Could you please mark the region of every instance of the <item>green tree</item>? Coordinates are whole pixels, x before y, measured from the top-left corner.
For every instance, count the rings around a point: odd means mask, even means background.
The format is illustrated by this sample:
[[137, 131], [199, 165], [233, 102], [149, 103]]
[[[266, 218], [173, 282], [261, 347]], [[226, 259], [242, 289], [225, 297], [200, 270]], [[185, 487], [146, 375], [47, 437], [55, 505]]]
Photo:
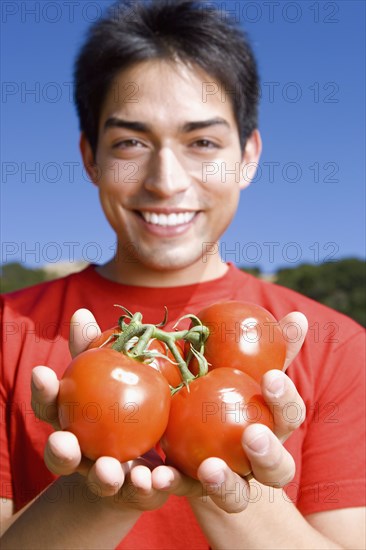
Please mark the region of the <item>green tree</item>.
[[260, 268], [256, 267], [248, 267], [244, 266], [240, 268], [243, 271], [257, 277], [261, 277], [261, 272]]
[[281, 269], [277, 272], [276, 283], [288, 287], [349, 316], [366, 327], [366, 262], [355, 258], [351, 258], [333, 262], [328, 262], [321, 264], [304, 264], [292, 269]]
[[49, 279], [49, 275], [42, 269], [35, 269], [27, 268], [16, 262], [12, 262], [4, 265], [1, 268], [0, 287], [1, 293], [9, 292], [33, 285]]

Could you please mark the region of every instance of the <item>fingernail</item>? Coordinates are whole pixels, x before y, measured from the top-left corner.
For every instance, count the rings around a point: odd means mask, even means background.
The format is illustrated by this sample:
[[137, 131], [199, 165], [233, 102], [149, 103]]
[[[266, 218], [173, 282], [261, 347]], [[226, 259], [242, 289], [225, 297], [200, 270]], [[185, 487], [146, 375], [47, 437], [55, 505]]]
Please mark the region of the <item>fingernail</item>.
[[225, 474], [223, 470], [218, 470], [211, 475], [209, 480], [207, 483], [208, 485], [217, 486], [222, 484], [225, 480]]
[[272, 394], [274, 397], [278, 398], [282, 396], [284, 394], [285, 390], [285, 383], [283, 378], [280, 374], [280, 376], [276, 373], [272, 373], [271, 372], [269, 385], [267, 386], [268, 392]]
[[222, 469], [220, 469], [213, 472], [209, 472], [207, 475], [202, 474], [199, 478], [201, 482], [204, 486], [206, 490], [210, 490], [213, 492], [217, 491], [224, 482], [226, 478], [225, 473]]
[[62, 464], [69, 464], [75, 462], [79, 465], [81, 458], [80, 449], [78, 446], [77, 440], [75, 435], [69, 432], [64, 432], [58, 431], [51, 434], [48, 440], [48, 448], [50, 452], [57, 461]]
[[61, 462], [67, 462], [69, 458], [65, 458], [62, 453], [63, 451], [57, 441], [56, 443], [52, 437], [50, 437], [48, 442], [48, 446], [49, 450], [54, 457]]
[[265, 431], [259, 431], [247, 444], [247, 445], [251, 451], [256, 453], [259, 454], [264, 454], [268, 451], [270, 443], [268, 435]]
[[165, 479], [161, 482], [159, 489], [162, 490], [168, 489], [171, 487], [174, 480], [174, 476], [172, 472], [167, 472], [166, 475]]
[[32, 375], [32, 382], [36, 389], [39, 391], [43, 390], [44, 386], [42, 381], [40, 379], [36, 373], [37, 372], [33, 372]]

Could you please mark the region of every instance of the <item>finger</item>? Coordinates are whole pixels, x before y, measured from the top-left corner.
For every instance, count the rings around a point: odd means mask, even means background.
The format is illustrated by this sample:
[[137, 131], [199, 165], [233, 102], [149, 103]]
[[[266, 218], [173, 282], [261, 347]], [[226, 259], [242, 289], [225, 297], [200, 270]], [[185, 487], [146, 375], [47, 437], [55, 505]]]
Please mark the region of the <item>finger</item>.
[[283, 372], [274, 369], [265, 373], [261, 381], [261, 388], [262, 394], [274, 418], [274, 432], [281, 441], [283, 443], [291, 434], [295, 430], [301, 425], [305, 418], [306, 412], [305, 404], [291, 379]]
[[130, 479], [132, 483], [135, 487], [141, 494], [150, 495], [152, 491], [152, 487], [151, 472], [150, 468], [147, 466], [142, 464], [138, 464], [131, 469], [130, 474]]
[[119, 491], [123, 484], [125, 479], [125, 476], [123, 468], [121, 464], [117, 459], [110, 457], [99, 457], [91, 467], [88, 473], [88, 488], [94, 493], [103, 497], [116, 495], [115, 494]]
[[277, 487], [281, 487], [292, 480], [295, 474], [295, 463], [292, 457], [268, 427], [260, 424], [252, 424], [247, 427], [243, 434], [242, 439], [243, 448], [252, 465], [252, 472], [257, 481], [265, 485]]
[[155, 489], [152, 483], [152, 472], [149, 466], [141, 464], [134, 465], [136, 461], [133, 461], [129, 474], [126, 475], [126, 480], [119, 495], [125, 505], [137, 509], [144, 511], [148, 510], [152, 510], [162, 506], [170, 495]]
[[200, 466], [197, 473], [198, 477], [201, 482], [203, 491], [202, 500], [209, 498], [221, 509], [229, 513], [237, 513], [242, 511], [247, 507], [250, 495], [250, 487], [247, 481], [231, 470], [223, 460], [218, 458], [210, 458], [203, 461]]
[[152, 471], [152, 486], [157, 490], [166, 492], [170, 494], [175, 494], [176, 496], [195, 497], [202, 497], [202, 487], [200, 482], [190, 477], [185, 475], [173, 467], [163, 465], [156, 468]]
[[31, 399], [31, 405], [36, 416], [38, 418], [52, 425], [56, 429], [60, 429], [57, 410], [57, 397], [59, 389], [59, 382], [55, 372], [50, 368], [43, 366], [37, 366], [32, 370], [31, 387], [32, 394]]
[[308, 329], [308, 321], [304, 314], [300, 312], [291, 312], [282, 319], [279, 322], [282, 332], [287, 344], [286, 357], [283, 370], [286, 371], [288, 367], [298, 354], [304, 342]]
[[247, 482], [239, 476], [230, 470], [223, 460], [216, 458], [209, 458], [202, 462], [198, 469], [197, 474], [199, 481], [184, 475], [173, 467], [165, 466], [160, 466], [154, 469], [152, 473], [152, 486], [157, 490], [180, 496], [201, 498], [204, 501], [210, 499], [220, 508], [231, 513], [239, 512], [243, 510], [247, 507], [249, 495], [249, 486]]
[[101, 332], [96, 320], [92, 313], [86, 309], [78, 309], [73, 315], [70, 321], [69, 350], [73, 358], [74, 357], [87, 349], [88, 346]]
[[82, 457], [78, 441], [75, 435], [70, 432], [64, 431], [59, 431], [51, 434], [47, 442], [44, 453], [44, 458], [46, 465], [51, 472], [57, 475], [68, 475], [74, 473], [78, 469]]

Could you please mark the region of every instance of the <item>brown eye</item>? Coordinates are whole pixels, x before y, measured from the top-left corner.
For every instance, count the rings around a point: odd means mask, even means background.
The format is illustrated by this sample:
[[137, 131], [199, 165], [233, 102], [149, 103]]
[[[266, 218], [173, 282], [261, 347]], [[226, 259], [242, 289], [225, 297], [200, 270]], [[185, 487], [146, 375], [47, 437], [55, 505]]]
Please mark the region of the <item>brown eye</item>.
[[129, 139], [127, 140], [120, 141], [112, 146], [114, 147], [112, 148], [125, 148], [140, 147], [144, 147], [144, 145], [139, 141], [135, 139]]
[[197, 140], [192, 144], [194, 148], [195, 147], [199, 148], [206, 149], [218, 148], [218, 145], [211, 141], [206, 139], [199, 139], [201, 140]]

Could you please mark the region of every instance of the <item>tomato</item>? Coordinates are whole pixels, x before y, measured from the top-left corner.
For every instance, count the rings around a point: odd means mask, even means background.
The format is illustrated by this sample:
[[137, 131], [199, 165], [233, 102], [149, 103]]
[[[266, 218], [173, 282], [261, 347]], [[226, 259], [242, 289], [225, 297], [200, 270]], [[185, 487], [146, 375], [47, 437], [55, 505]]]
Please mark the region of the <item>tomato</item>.
[[61, 428], [73, 432], [78, 439], [83, 454], [93, 460], [101, 456], [112, 456], [123, 462], [136, 458], [151, 449], [159, 440], [167, 425], [171, 400], [169, 384], [161, 374], [147, 365], [134, 360], [112, 349], [102, 348], [88, 350], [75, 357], [66, 370], [61, 380], [58, 401], [58, 411]]
[[[174, 364], [175, 360], [171, 352], [163, 342], [154, 338], [149, 341], [146, 349], [151, 351], [154, 350], [168, 357], [168, 360], [160, 356], [154, 358], [151, 362], [147, 363], [161, 373], [166, 379], [171, 386], [176, 387], [182, 382], [182, 377], [178, 366]], [[116, 338], [111, 338], [112, 335], [121, 333], [120, 327], [116, 326], [103, 332], [89, 344], [88, 349], [92, 349], [101, 347], [112, 348]], [[182, 347], [177, 341], [176, 343], [177, 349], [181, 356], [184, 357], [184, 352]]]
[[[182, 378], [180, 370], [177, 364], [172, 363], [171, 361], [175, 361], [174, 357], [170, 351], [167, 347], [163, 342], [156, 339], [152, 339], [148, 344], [147, 349], [151, 351], [151, 350], [155, 350], [159, 352], [159, 353], [168, 357], [168, 360], [160, 356], [153, 359], [149, 364], [152, 367], [156, 369], [166, 378], [168, 382], [171, 386], [175, 387], [182, 383]], [[176, 344], [177, 348], [181, 356], [184, 357], [184, 353], [182, 348], [177, 342]]]
[[197, 470], [202, 461], [209, 457], [218, 457], [223, 459], [231, 469], [243, 476], [251, 472], [251, 467], [241, 443], [242, 433], [250, 423], [263, 423], [273, 430], [273, 418], [261, 394], [259, 384], [246, 374], [236, 369], [226, 368], [218, 368], [195, 380], [172, 396], [168, 425], [161, 441], [161, 445], [167, 457], [167, 462], [193, 478], [197, 478]]
[[[228, 301], [214, 304], [203, 309], [197, 316], [210, 330], [210, 334], [205, 344], [204, 355], [209, 364], [209, 370], [224, 367], [228, 367], [241, 370], [259, 382], [265, 372], [271, 369], [283, 370], [286, 354], [286, 344], [279, 324], [273, 316], [264, 308], [255, 304], [235, 301]], [[193, 360], [189, 367], [195, 375], [198, 371], [197, 360]]]
[[119, 326], [115, 326], [115, 327], [108, 329], [104, 331], [98, 336], [93, 340], [90, 343], [86, 349], [91, 349], [98, 348], [102, 346], [104, 347], [111, 348], [116, 339], [117, 338], [111, 338], [113, 334], [118, 334], [121, 332], [121, 328]]

